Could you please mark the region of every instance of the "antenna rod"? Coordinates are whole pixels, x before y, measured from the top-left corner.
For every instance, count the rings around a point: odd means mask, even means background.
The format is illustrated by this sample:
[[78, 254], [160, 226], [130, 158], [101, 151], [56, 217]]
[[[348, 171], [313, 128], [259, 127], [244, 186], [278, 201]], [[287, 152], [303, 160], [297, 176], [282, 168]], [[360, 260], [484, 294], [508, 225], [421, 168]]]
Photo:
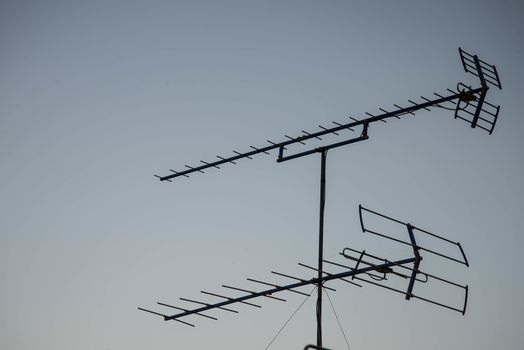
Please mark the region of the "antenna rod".
[[351, 270], [331, 275], [323, 276], [320, 281], [316, 278], [305, 280], [288, 285], [262, 291], [227, 300], [214, 304], [207, 304], [204, 306], [196, 309], [185, 311], [174, 315], [168, 316], [157, 314], [163, 316], [165, 321], [172, 320], [193, 314], [200, 313], [207, 310], [214, 309], [235, 303], [267, 295], [308, 285], [321, 283], [337, 279], [374, 271], [378, 269], [413, 263], [417, 258], [408, 258], [392, 262], [386, 262], [382, 264]]
[[316, 315], [317, 317], [317, 347], [322, 349], [322, 296], [323, 292], [322, 288], [323, 266], [323, 246], [324, 224], [325, 199], [326, 193], [325, 194], [326, 181], [326, 171], [327, 149], [322, 149], [321, 154], [321, 165], [320, 188], [319, 230], [318, 263], [318, 272], [317, 295]]
[[305, 134], [299, 136], [279, 143], [275, 143], [271, 142], [271, 145], [255, 149], [244, 153], [234, 152], [237, 154], [228, 158], [217, 156], [220, 160], [197, 166], [165, 176], [157, 176], [160, 181], [167, 181], [173, 178], [181, 176], [186, 176], [191, 173], [200, 172], [205, 169], [218, 166], [229, 162], [234, 163], [234, 161], [244, 158], [249, 158], [254, 155], [261, 153], [266, 153], [271, 150], [280, 148], [297, 143], [304, 143], [303, 141], [322, 136], [327, 134], [362, 125], [367, 125], [371, 123], [384, 120], [388, 118], [396, 117], [400, 115], [411, 113], [415, 111], [440, 104], [444, 102], [451, 101], [463, 98], [467, 98], [468, 96], [482, 92], [486, 88], [482, 87], [456, 93], [433, 100], [418, 104], [414, 103], [414, 105], [360, 120], [356, 120], [346, 124], [339, 124], [332, 128], [326, 128], [317, 132]]

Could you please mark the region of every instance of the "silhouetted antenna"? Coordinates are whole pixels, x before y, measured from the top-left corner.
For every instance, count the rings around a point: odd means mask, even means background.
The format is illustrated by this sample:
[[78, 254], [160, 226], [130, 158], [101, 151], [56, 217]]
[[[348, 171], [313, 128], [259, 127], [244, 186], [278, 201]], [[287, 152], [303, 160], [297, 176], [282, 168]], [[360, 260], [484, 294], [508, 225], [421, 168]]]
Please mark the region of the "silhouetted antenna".
[[[360, 263], [360, 261], [353, 267], [348, 267], [346, 271], [335, 273], [322, 271], [323, 276], [319, 278], [313, 277], [301, 278], [274, 271], [271, 272], [276, 275], [297, 281], [291, 284], [281, 285], [248, 278], [247, 280], [260, 284], [271, 286], [273, 288], [257, 291], [226, 285], [221, 285], [224, 288], [244, 293], [238, 297], [230, 297], [215, 293], [204, 291], [200, 293], [224, 299], [223, 301], [216, 303], [200, 301], [186, 298], [179, 298], [180, 300], [201, 305], [201, 307], [190, 309], [159, 302], [157, 304], [163, 306], [176, 309], [182, 312], [172, 315], [167, 315], [157, 312], [140, 308], [139, 309], [162, 317], [166, 320], [175, 320], [192, 315], [196, 315], [216, 320], [216, 318], [202, 313], [215, 309], [237, 313], [239, 311], [225, 307], [234, 304], [245, 304], [260, 308], [261, 306], [246, 301], [248, 300], [263, 297], [279, 301], [285, 301], [285, 299], [274, 296], [275, 294], [287, 291], [309, 296], [309, 294], [294, 290], [303, 286], [322, 284], [335, 280], [341, 280], [355, 286], [361, 287], [362, 286], [346, 278], [353, 277], [358, 275], [384, 271], [394, 267], [408, 265], [416, 262], [419, 258], [415, 256], [392, 261], [385, 261], [377, 263]], [[311, 270], [319, 271], [317, 269], [302, 263], [298, 264]], [[333, 288], [324, 286], [325, 289], [336, 291]]]
[[468, 122], [472, 128], [479, 128], [492, 133], [497, 120], [500, 107], [486, 101], [485, 100], [489, 88], [488, 84], [501, 88], [499, 77], [495, 67], [460, 49], [459, 50], [464, 67], [467, 72], [479, 77], [481, 86], [476, 89], [459, 82], [456, 91], [448, 89], [446, 95], [435, 93], [436, 99], [430, 99], [423, 96], [419, 97], [425, 102], [407, 101], [413, 105], [408, 107], [401, 107], [395, 104], [396, 110], [390, 111], [380, 108], [382, 114], [376, 115], [366, 112], [366, 118], [360, 120], [352, 117], [350, 123], [341, 123], [333, 121], [335, 127], [327, 128], [319, 125], [321, 130], [316, 132], [307, 132], [303, 130], [301, 135], [295, 137], [283, 135], [288, 139], [277, 143], [269, 141], [270, 146], [260, 147], [249, 146], [253, 149], [244, 153], [233, 150], [234, 156], [227, 157], [217, 156], [220, 160], [213, 162], [207, 162], [201, 161], [203, 165], [192, 167], [187, 166], [188, 170], [177, 171], [170, 170], [175, 173], [163, 176], [157, 176], [162, 182], [173, 178], [187, 175], [194, 172], [201, 172], [208, 168], [218, 166], [229, 162], [235, 164], [235, 161], [244, 158], [252, 159], [253, 156], [262, 153], [268, 154], [273, 150], [278, 149], [278, 156], [277, 161], [287, 160], [321, 151], [321, 149], [327, 149], [338, 147], [367, 139], [363, 137], [344, 141], [302, 152], [291, 158], [282, 156], [282, 150], [287, 146], [298, 143], [306, 146], [306, 141], [314, 138], [321, 140], [321, 136], [329, 134], [339, 135], [338, 132], [345, 130], [352, 130], [356, 127], [361, 126], [367, 131], [368, 125], [377, 121], [384, 122], [391, 118], [400, 119], [401, 116], [408, 114], [414, 115], [414, 112], [423, 109], [430, 112], [430, 107], [451, 108], [442, 106], [446, 103], [450, 103], [455, 106], [455, 118]]
[[[307, 345], [305, 349], [328, 350], [322, 346], [322, 289], [336, 290], [326, 284], [332, 281], [342, 281], [361, 288], [366, 283], [403, 295], [406, 300], [416, 299], [465, 314], [469, 287], [421, 269], [424, 256], [468, 266], [468, 261], [460, 243], [369, 209], [359, 206], [359, 214], [362, 231], [407, 247], [409, 254], [397, 258], [383, 257], [352, 248], [344, 248], [340, 254], [344, 261], [340, 262], [323, 259], [323, 242], [327, 154], [329, 150], [368, 140], [370, 125], [377, 122], [386, 123], [391, 118], [400, 119], [404, 116], [414, 117], [418, 111], [430, 111], [435, 108], [453, 111], [455, 119], [465, 120], [472, 128], [479, 128], [491, 134], [497, 122], [500, 107], [485, 100], [491, 85], [501, 89], [500, 79], [496, 67], [459, 48], [459, 52], [464, 71], [479, 78], [480, 86], [474, 87], [461, 82], [456, 85], [456, 90], [446, 89], [445, 93], [434, 92], [432, 98], [421, 96], [415, 101], [408, 99], [405, 107], [395, 103], [391, 109], [379, 108], [376, 114], [366, 112], [362, 118], [349, 117], [350, 121], [341, 122], [333, 121], [329, 127], [320, 125], [316, 131], [301, 130], [298, 136], [284, 135], [284, 139], [278, 142], [267, 140], [267, 144], [259, 147], [250, 145], [247, 152], [232, 151], [233, 155], [217, 155], [214, 161], [201, 160], [197, 166], [186, 165], [184, 170], [170, 170], [171, 174], [155, 176], [161, 181], [171, 181], [175, 178], [201, 172], [210, 168], [220, 169], [222, 164], [235, 164], [243, 158], [254, 159], [255, 155], [276, 153], [276, 162], [283, 162], [314, 154], [320, 154], [321, 163], [320, 172], [319, 234], [317, 267], [303, 263], [298, 264], [312, 272], [316, 276], [298, 277], [275, 271], [271, 273], [287, 280], [287, 284], [270, 282], [248, 277], [248, 281], [268, 289], [257, 290], [222, 284], [224, 289], [239, 295], [233, 297], [214, 292], [200, 291], [208, 298], [214, 298], [211, 302], [183, 298], [179, 300], [199, 306], [188, 308], [159, 302], [158, 305], [179, 311], [170, 315], [142, 308], [140, 310], [161, 317], [165, 320], [174, 320], [186, 325], [195, 326], [185, 320], [193, 315], [214, 320], [216, 317], [208, 315], [207, 311], [225, 311], [239, 313], [229, 305], [243, 305], [262, 308], [251, 299], [264, 298], [281, 302], [287, 301], [276, 294], [289, 292], [309, 297], [310, 293], [300, 290], [303, 286], [315, 285], [317, 290], [316, 316], [317, 326], [316, 345]], [[420, 286], [432, 286], [439, 283], [461, 291], [461, 305], [425, 295]], [[372, 228], [364, 223], [364, 215], [402, 227], [402, 234], [398, 236], [386, 230]], [[428, 237], [444, 248], [436, 248], [432, 245], [422, 244]], [[324, 136], [340, 138], [334, 142], [325, 141]], [[308, 141], [323, 142], [323, 146], [312, 146]], [[349, 138], [347, 131], [358, 132]]]
[[[405, 245], [410, 246], [415, 256], [419, 257], [425, 252], [442, 259], [463, 265], [469, 266], [468, 260], [460, 243], [452, 241], [444, 237], [419, 228], [409, 223], [406, 223], [369, 209], [359, 206], [359, 214], [362, 231], [368, 233]], [[459, 284], [443, 278], [439, 276], [422, 271], [420, 268], [421, 258], [411, 267], [402, 266], [402, 269], [411, 271], [409, 285], [405, 295], [407, 299], [414, 298], [426, 301], [446, 308], [465, 313], [467, 304], [468, 286]], [[431, 280], [435, 280], [460, 289], [464, 291], [464, 300], [462, 308], [454, 307], [444, 303], [413, 294], [414, 285], [416, 281], [426, 283]], [[369, 229], [364, 223], [363, 216], [364, 212], [373, 217], [379, 217], [395, 224], [400, 225], [405, 227], [406, 239], [400, 239], [387, 232], [384, 233]], [[451, 256], [435, 249], [430, 249], [418, 243], [416, 237], [427, 236], [440, 243], [443, 248], [450, 247], [446, 251], [454, 248], [456, 252], [455, 256]], [[350, 255], [352, 253], [358, 253], [358, 251], [351, 248], [345, 248], [341, 254], [346, 258], [355, 261], [356, 257]], [[380, 258], [366, 253], [365, 256], [373, 259], [384, 260]], [[395, 275], [405, 278], [408, 276], [398, 273]], [[424, 277], [421, 279], [417, 278], [419, 275]], [[352, 252], [349, 254], [346, 251]]]
[[[309, 294], [294, 290], [308, 285], [322, 284], [323, 288], [336, 291], [324, 284], [337, 279], [358, 287], [362, 287], [362, 285], [353, 281], [355, 280], [370, 284], [404, 295], [407, 300], [416, 299], [459, 312], [464, 314], [466, 310], [468, 287], [448, 280], [436, 275], [420, 270], [420, 264], [423, 259], [422, 254], [427, 253], [468, 266], [466, 257], [459, 243], [421, 229], [413, 225], [392, 218], [366, 208], [359, 206], [361, 225], [363, 232], [371, 233], [388, 240], [407, 245], [411, 248], [412, 256], [408, 256], [395, 260], [384, 258], [351, 248], [344, 248], [340, 255], [353, 263], [351, 265], [325, 260], [323, 261], [344, 270], [338, 272], [322, 270], [322, 277], [298, 277], [274, 271], [271, 273], [299, 282], [283, 285], [247, 278], [247, 280], [255, 283], [272, 287], [273, 288], [258, 291], [226, 285], [222, 285], [223, 288], [243, 293], [241, 296], [235, 297], [226, 296], [212, 292], [201, 291], [202, 294], [223, 299], [223, 301], [213, 303], [184, 298], [180, 298], [180, 300], [201, 305], [201, 307], [189, 309], [169, 304], [158, 302], [158, 305], [176, 309], [182, 312], [172, 315], [167, 315], [154, 311], [138, 308], [141, 310], [162, 317], [166, 320], [176, 320], [193, 315], [216, 320], [217, 318], [203, 313], [215, 309], [237, 313], [239, 312], [228, 307], [233, 304], [242, 304], [260, 308], [262, 307], [247, 300], [263, 297], [279, 301], [286, 301], [284, 299], [273, 295], [286, 291], [308, 296]], [[464, 299], [462, 308], [413, 293], [415, 282], [428, 283], [432, 281], [441, 282], [460, 289], [464, 291]], [[363, 220], [363, 212], [386, 219], [406, 227], [406, 241], [394, 238], [386, 234], [379, 233], [365, 228]], [[419, 245], [416, 239], [417, 235], [427, 235], [459, 248], [463, 260], [456, 259]], [[387, 284], [393, 278], [398, 278], [406, 283], [404, 290], [393, 287]], [[298, 264], [303, 267], [318, 273], [319, 269], [303, 263]], [[181, 323], [195, 326], [191, 323], [185, 321]]]

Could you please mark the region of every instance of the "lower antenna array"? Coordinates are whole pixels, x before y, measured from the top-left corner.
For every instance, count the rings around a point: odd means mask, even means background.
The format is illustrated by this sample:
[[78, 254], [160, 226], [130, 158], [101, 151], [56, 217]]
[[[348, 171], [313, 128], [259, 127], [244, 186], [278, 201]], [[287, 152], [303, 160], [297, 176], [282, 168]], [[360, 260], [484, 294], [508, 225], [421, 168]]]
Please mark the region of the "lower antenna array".
[[[345, 262], [337, 262], [329, 260], [322, 260], [327, 264], [336, 267], [339, 271], [322, 270], [323, 277], [298, 277], [274, 271], [271, 273], [297, 282], [287, 284], [279, 284], [251, 278], [246, 279], [251, 282], [273, 287], [259, 291], [222, 284], [222, 288], [244, 293], [240, 296], [232, 297], [215, 292], [201, 291], [202, 294], [221, 299], [219, 302], [208, 302], [184, 298], [179, 299], [185, 302], [200, 305], [196, 308], [188, 308], [160, 302], [156, 304], [169, 308], [181, 311], [170, 315], [142, 308], [140, 310], [163, 317], [165, 321], [172, 320], [180, 321], [184, 325], [194, 326], [194, 324], [179, 319], [194, 315], [214, 320], [218, 319], [203, 312], [216, 310], [236, 313], [240, 312], [229, 307], [230, 305], [241, 304], [257, 308], [263, 307], [247, 300], [263, 297], [285, 303], [286, 299], [273, 295], [285, 292], [310, 296], [299, 288], [321, 283], [324, 288], [335, 291], [332, 287], [328, 287], [324, 284], [331, 281], [339, 280], [358, 287], [363, 287], [359, 282], [370, 284], [404, 295], [406, 299], [416, 299], [462, 313], [466, 311], [468, 287], [429, 273], [420, 269], [420, 263], [423, 259], [422, 253], [433, 254], [441, 258], [448, 259], [467, 266], [467, 260], [459, 243], [444, 238], [363, 207], [359, 206], [360, 218], [364, 211], [387, 219], [407, 227], [406, 236], [413, 238], [411, 242], [394, 239], [386, 234], [378, 233], [365, 228], [361, 220], [363, 231], [378, 235], [382, 238], [411, 246], [413, 254], [396, 260], [381, 257], [351, 248], [345, 248], [339, 254], [344, 258]], [[433, 281], [442, 282], [465, 291], [462, 307], [452, 306], [440, 301], [427, 298], [413, 293], [415, 283], [429, 283]], [[437, 251], [423, 247], [417, 244], [414, 231], [420, 234], [430, 235], [458, 247], [464, 259], [463, 261], [442, 254]], [[398, 279], [406, 283], [406, 289], [402, 290], [392, 287], [386, 283], [394, 279]], [[298, 264], [304, 268], [318, 272], [318, 269], [303, 263]]]

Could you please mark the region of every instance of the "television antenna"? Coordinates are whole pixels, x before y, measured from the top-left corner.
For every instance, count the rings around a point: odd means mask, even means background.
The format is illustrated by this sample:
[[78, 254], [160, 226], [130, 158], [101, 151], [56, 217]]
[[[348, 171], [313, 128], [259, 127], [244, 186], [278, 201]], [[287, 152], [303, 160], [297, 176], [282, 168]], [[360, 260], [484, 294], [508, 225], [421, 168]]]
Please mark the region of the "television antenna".
[[[241, 304], [261, 308], [251, 300], [263, 297], [281, 301], [286, 300], [273, 294], [288, 292], [310, 296], [299, 288], [315, 284], [317, 293], [316, 312], [317, 333], [316, 345], [307, 345], [305, 349], [328, 349], [323, 347], [322, 328], [323, 289], [333, 289], [324, 285], [331, 280], [341, 280], [359, 286], [359, 282], [365, 282], [404, 295], [407, 300], [416, 299], [465, 314], [469, 286], [456, 283], [439, 276], [422, 271], [420, 267], [424, 255], [428, 254], [463, 265], [470, 266], [460, 244], [412, 225], [366, 208], [359, 206], [359, 213], [362, 231], [410, 247], [411, 254], [397, 259], [384, 258], [351, 248], [345, 248], [340, 254], [345, 260], [344, 264], [323, 259], [324, 218], [327, 154], [329, 150], [369, 139], [369, 125], [378, 122], [386, 123], [390, 119], [409, 115], [414, 116], [417, 111], [423, 110], [430, 111], [431, 107], [453, 110], [455, 119], [460, 119], [470, 124], [471, 128], [477, 128], [492, 134], [497, 121], [500, 107], [485, 100], [490, 87], [502, 88], [496, 67], [459, 48], [459, 54], [465, 72], [477, 76], [481, 85], [474, 88], [461, 82], [457, 84], [456, 90], [447, 89], [445, 94], [434, 93], [435, 98], [431, 99], [421, 96], [419, 102], [408, 100], [410, 106], [402, 107], [396, 104], [391, 112], [379, 107], [381, 113], [376, 115], [367, 113], [363, 119], [350, 118], [351, 122], [342, 123], [332, 122], [334, 126], [326, 127], [319, 124], [319, 130], [312, 132], [303, 131], [300, 135], [293, 137], [285, 135], [286, 140], [275, 142], [267, 140], [268, 145], [259, 147], [251, 146], [248, 152], [233, 151], [234, 155], [225, 157], [217, 155], [218, 160], [208, 162], [201, 160], [199, 165], [193, 166], [185, 165], [186, 169], [177, 171], [170, 169], [170, 174], [162, 176], [154, 175], [161, 181], [171, 181], [179, 177], [185, 177], [227, 164], [235, 164], [238, 160], [277, 151], [277, 162], [283, 162], [314, 154], [320, 154], [320, 185], [318, 263], [316, 267], [298, 263], [302, 266], [317, 273], [315, 277], [306, 278], [293, 276], [274, 271], [272, 273], [295, 281], [289, 284], [280, 284], [249, 278], [250, 282], [271, 287], [260, 291], [223, 285], [225, 289], [241, 292], [240, 296], [232, 297], [212, 292], [202, 291], [202, 293], [222, 301], [206, 302], [192, 299], [180, 298], [181, 300], [199, 306], [190, 308], [159, 302], [160, 306], [178, 310], [176, 314], [166, 314], [139, 307], [139, 310], [163, 317], [167, 321], [172, 320], [190, 326], [194, 324], [182, 319], [193, 315], [216, 320], [217, 318], [204, 313], [211, 310], [218, 310], [239, 313], [229, 305]], [[431, 280], [446, 284], [464, 291], [463, 306], [452, 305], [413, 293], [415, 282], [426, 283]], [[365, 214], [406, 227], [407, 239], [370, 229], [365, 226], [363, 218]], [[293, 145], [301, 147], [314, 140], [322, 141], [322, 137], [330, 134], [339, 137], [349, 131], [355, 132], [358, 127], [361, 133], [357, 136], [295, 152], [288, 152]], [[428, 236], [455, 248], [460, 254], [452, 256], [432, 248], [421, 246], [416, 240], [420, 235]], [[388, 285], [389, 277], [407, 280], [406, 291]], [[323, 263], [343, 270], [336, 272], [328, 272]]]

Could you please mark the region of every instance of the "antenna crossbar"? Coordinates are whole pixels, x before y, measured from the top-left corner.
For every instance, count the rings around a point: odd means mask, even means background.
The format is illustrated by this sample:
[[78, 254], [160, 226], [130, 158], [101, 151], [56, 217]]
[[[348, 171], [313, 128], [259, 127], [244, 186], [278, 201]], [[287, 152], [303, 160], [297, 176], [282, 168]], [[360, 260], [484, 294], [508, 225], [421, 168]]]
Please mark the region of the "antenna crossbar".
[[[450, 101], [465, 99], [472, 95], [478, 94], [482, 92], [484, 88], [480, 88], [472, 89], [455, 93], [417, 104], [415, 103], [411, 106], [402, 108], [389, 112], [359, 120], [355, 119], [349, 123], [336, 123], [334, 127], [330, 128], [326, 128], [322, 127], [320, 131], [308, 133], [277, 143], [271, 142], [269, 146], [254, 148], [250, 151], [244, 153], [236, 152], [234, 156], [228, 157], [217, 156], [219, 160], [212, 162], [203, 162], [202, 160], [203, 165], [196, 166], [181, 171], [177, 171], [172, 174], [164, 176], [157, 176], [160, 181], [167, 181], [180, 176], [187, 176], [192, 173], [197, 172], [201, 172], [206, 169], [213, 167], [217, 168], [220, 165], [227, 163], [234, 163], [240, 159], [247, 158], [251, 159], [252, 156], [262, 153], [266, 154], [270, 151], [276, 149], [282, 150], [287, 146], [298, 143], [304, 144], [304, 141], [319, 137], [328, 134], [363, 125], [366, 130], [369, 124], [391, 118], [406, 114], [411, 114], [416, 111], [422, 109], [428, 110], [428, 107], [435, 106]], [[300, 154], [299, 156], [310, 154], [322, 151], [322, 149], [326, 149], [340, 146], [362, 140], [367, 138], [367, 132], [362, 134], [360, 138], [350, 140], [327, 146], [304, 152], [306, 154]], [[290, 156], [280, 160], [281, 161], [298, 157], [296, 156]]]
[[[199, 303], [205, 305], [205, 306], [191, 310], [189, 310], [170, 316], [160, 314], [156, 314], [163, 316], [166, 321], [176, 319], [214, 309], [221, 309], [225, 306], [254, 298], [266, 296], [276, 293], [313, 284], [324, 283], [328, 281], [356, 275], [369, 272], [382, 268], [388, 268], [401, 265], [413, 263], [417, 258], [409, 258], [391, 262], [387, 262], [383, 264], [366, 267], [356, 270], [352, 270], [325, 276], [320, 279], [316, 278], [270, 289], [258, 292], [256, 292], [236, 298], [232, 298], [215, 304]], [[140, 308], [138, 309], [142, 310], [144, 309]]]

